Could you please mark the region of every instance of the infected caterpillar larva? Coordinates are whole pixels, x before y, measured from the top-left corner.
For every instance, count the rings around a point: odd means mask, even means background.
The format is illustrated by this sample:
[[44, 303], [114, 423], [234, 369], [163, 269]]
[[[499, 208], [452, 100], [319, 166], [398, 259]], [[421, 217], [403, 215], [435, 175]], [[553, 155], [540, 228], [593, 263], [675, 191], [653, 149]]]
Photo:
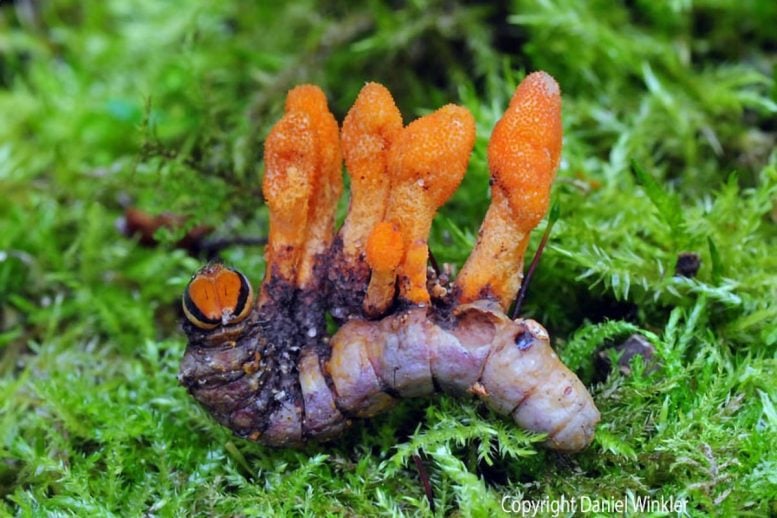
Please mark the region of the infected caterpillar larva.
[[[370, 82], [363, 89], [339, 130], [320, 89], [306, 84], [289, 92], [284, 117], [275, 125], [266, 142], [263, 190], [270, 213], [266, 276], [255, 304], [246, 278], [239, 272], [211, 263], [194, 276], [183, 297], [189, 344], [181, 364], [180, 380], [217, 420], [241, 435], [273, 446], [297, 446], [310, 439], [331, 439], [341, 434], [354, 418], [367, 418], [389, 409], [398, 398], [428, 396], [438, 390], [455, 395], [473, 395], [529, 431], [546, 433], [549, 448], [575, 452], [590, 444], [600, 415], [584, 385], [553, 353], [546, 330], [534, 320], [510, 319], [505, 313], [521, 284], [523, 260], [530, 232], [547, 212], [549, 193], [561, 151], [560, 91], [555, 81], [542, 71], [529, 75], [517, 89], [506, 112], [493, 131], [488, 150], [493, 197], [474, 250], [453, 285], [427, 278], [428, 236], [434, 214], [456, 189], [465, 171], [474, 142], [474, 120], [467, 110], [451, 104], [404, 127], [388, 90]], [[341, 148], [351, 180], [351, 200], [347, 220], [335, 237], [333, 212], [341, 191]], [[326, 336], [326, 310], [342, 325], [331, 338]]]

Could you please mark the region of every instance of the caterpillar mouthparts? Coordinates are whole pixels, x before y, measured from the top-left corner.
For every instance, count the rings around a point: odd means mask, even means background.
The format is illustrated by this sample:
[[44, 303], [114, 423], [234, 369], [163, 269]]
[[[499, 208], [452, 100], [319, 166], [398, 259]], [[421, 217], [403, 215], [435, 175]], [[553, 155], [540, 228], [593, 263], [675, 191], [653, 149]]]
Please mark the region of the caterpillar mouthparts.
[[[584, 385], [552, 352], [547, 331], [534, 320], [509, 318], [506, 314], [522, 281], [523, 258], [531, 231], [547, 212], [550, 189], [561, 152], [560, 90], [550, 75], [536, 71], [519, 84], [507, 110], [494, 129], [488, 148], [493, 197], [474, 249], [454, 284], [427, 272], [429, 231], [435, 212], [456, 190], [465, 172], [474, 141], [475, 121], [466, 109], [450, 104], [405, 126], [389, 92], [382, 85], [367, 83], [339, 129], [321, 90], [308, 84], [289, 91], [284, 116], [273, 128], [265, 144], [264, 194], [270, 213], [266, 275], [255, 305], [250, 284], [241, 272], [211, 263], [196, 273], [183, 295], [184, 329], [189, 341], [180, 369], [179, 380], [215, 419], [241, 436], [273, 446], [299, 446], [308, 440], [327, 440], [339, 436], [355, 418], [368, 418], [389, 409], [399, 398], [427, 396], [439, 391], [458, 396], [473, 396], [527, 430], [547, 434], [546, 446], [563, 451], [579, 451], [591, 443], [600, 415]], [[335, 236], [334, 211], [342, 189], [341, 167], [343, 155], [351, 180], [351, 200], [347, 220]], [[327, 337], [325, 315], [327, 311], [342, 325], [333, 336]]]

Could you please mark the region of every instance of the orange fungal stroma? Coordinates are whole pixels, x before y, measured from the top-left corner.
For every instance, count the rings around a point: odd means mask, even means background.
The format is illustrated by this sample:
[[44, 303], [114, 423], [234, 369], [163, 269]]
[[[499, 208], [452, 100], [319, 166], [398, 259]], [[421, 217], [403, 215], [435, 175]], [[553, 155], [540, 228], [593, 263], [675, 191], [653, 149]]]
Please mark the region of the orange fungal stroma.
[[526, 77], [516, 90], [504, 115], [494, 128], [488, 147], [488, 162], [495, 184], [506, 193], [516, 220], [523, 229], [531, 230], [541, 221], [548, 209], [551, 185], [560, 159], [562, 136], [560, 89], [555, 80], [545, 72], [535, 72]]
[[426, 303], [430, 300], [426, 287], [426, 264], [428, 256], [427, 241], [433, 218], [437, 210], [455, 191], [465, 174], [475, 138], [475, 121], [467, 109], [455, 105], [446, 105], [432, 114], [419, 118], [403, 129], [389, 153], [389, 174], [392, 182], [386, 219], [398, 223], [404, 239], [405, 259], [399, 269], [401, 296], [409, 302]]
[[313, 282], [313, 271], [315, 262], [321, 254], [325, 253], [331, 243], [334, 232], [334, 214], [342, 189], [342, 158], [338, 124], [328, 107], [325, 94], [319, 87], [312, 85], [301, 85], [291, 90], [287, 96], [285, 108], [287, 113], [305, 113], [310, 119], [310, 130], [314, 142], [315, 154], [315, 166], [308, 208], [308, 222], [305, 243], [298, 274], [297, 285], [303, 287]]
[[389, 91], [382, 85], [375, 83], [366, 83], [344, 120], [341, 135], [343, 152], [347, 169], [351, 180], [351, 200], [348, 214], [341, 233], [346, 256], [355, 257], [362, 251], [370, 231], [384, 216], [390, 184], [387, 168], [388, 152], [402, 128], [402, 117]]
[[516, 90], [504, 115], [494, 128], [488, 147], [488, 162], [492, 177], [492, 201], [479, 232], [476, 246], [456, 280], [459, 303], [467, 303], [483, 298], [496, 298], [506, 312], [512, 302], [522, 282], [523, 257], [527, 247], [531, 230], [538, 224], [548, 210], [551, 185], [559, 162], [562, 142], [561, 101], [559, 88], [554, 79], [544, 72], [536, 72], [526, 77]]
[[302, 250], [305, 243], [308, 220], [308, 209], [313, 189], [313, 181], [316, 169], [317, 153], [311, 126], [311, 119], [307, 114], [299, 112], [285, 114], [273, 127], [264, 143], [265, 171], [262, 185], [263, 195], [270, 212], [270, 225], [266, 255], [267, 266], [266, 270], [268, 279], [279, 276], [289, 282], [294, 282]]

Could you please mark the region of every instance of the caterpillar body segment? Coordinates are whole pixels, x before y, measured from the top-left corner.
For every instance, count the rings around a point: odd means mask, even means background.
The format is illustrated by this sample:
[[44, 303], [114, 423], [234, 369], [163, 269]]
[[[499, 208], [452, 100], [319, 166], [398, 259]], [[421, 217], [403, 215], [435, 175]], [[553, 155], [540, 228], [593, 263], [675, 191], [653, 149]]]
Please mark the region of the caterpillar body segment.
[[[371, 415], [376, 409], [382, 411], [391, 401], [385, 396], [412, 397], [430, 396], [438, 386], [444, 392], [457, 396], [475, 395], [496, 412], [511, 417], [519, 425], [530, 430], [548, 434], [548, 444], [557, 450], [577, 451], [590, 444], [599, 415], [592, 399], [579, 379], [562, 364], [550, 347], [547, 332], [533, 320], [509, 320], [494, 302], [480, 301], [473, 304], [456, 307], [453, 322], [437, 324], [423, 307], [397, 313], [377, 322], [348, 322], [333, 336], [331, 357], [326, 365], [337, 393], [336, 402], [346, 413]], [[369, 359], [369, 368], [358, 370], [361, 362], [348, 361], [356, 356]]]
[[[218, 421], [242, 436], [273, 446], [299, 446], [306, 441], [336, 439], [356, 418], [368, 418], [391, 408], [399, 398], [426, 397], [438, 391], [479, 400], [527, 430], [547, 434], [547, 447], [576, 452], [590, 444], [600, 415], [585, 386], [553, 353], [546, 330], [534, 320], [508, 318], [505, 313], [520, 285], [522, 263], [530, 232], [544, 215], [561, 148], [560, 99], [557, 83], [545, 73], [534, 73], [520, 85], [489, 143], [489, 165], [492, 177], [492, 201], [475, 248], [454, 285], [435, 290], [441, 279], [427, 279], [428, 235], [434, 214], [459, 186], [474, 142], [475, 121], [465, 109], [451, 104], [402, 128], [401, 117], [385, 87], [367, 83], [344, 122], [341, 141], [322, 92], [309, 85], [290, 91], [284, 116], [271, 131], [266, 144], [263, 189], [270, 212], [270, 235], [266, 252], [267, 272], [256, 304], [246, 307], [246, 278], [235, 270], [214, 271], [210, 264], [197, 273], [183, 297], [186, 317], [183, 326], [189, 340], [179, 374], [180, 381]], [[333, 214], [340, 188], [340, 142], [354, 189], [345, 226], [334, 236]], [[341, 325], [331, 337], [326, 335], [326, 311]]]
[[[296, 445], [307, 439], [334, 438], [349, 425], [352, 418], [367, 418], [390, 409], [399, 397], [422, 397], [432, 395], [437, 388], [454, 396], [477, 397], [496, 412], [510, 417], [521, 427], [548, 435], [547, 444], [556, 450], [577, 451], [590, 444], [599, 415], [592, 399], [579, 379], [563, 365], [550, 347], [547, 332], [533, 320], [509, 320], [494, 301], [480, 301], [457, 307], [452, 321], [437, 324], [427, 308], [411, 308], [377, 321], [353, 320], [343, 325], [331, 339], [330, 350], [307, 348], [300, 354], [296, 371], [284, 369], [283, 361], [275, 363], [281, 379], [287, 374], [300, 378], [300, 392], [280, 393], [281, 399], [273, 411], [265, 395], [256, 390], [262, 379], [261, 358], [272, 351], [272, 344], [251, 339], [232, 345], [212, 346], [191, 344], [181, 370], [181, 380], [204, 405], [214, 404], [214, 390], [222, 390], [215, 415], [219, 421], [243, 435], [274, 445]], [[197, 378], [207, 360], [214, 368], [209, 379]], [[269, 402], [278, 400], [275, 392]]]

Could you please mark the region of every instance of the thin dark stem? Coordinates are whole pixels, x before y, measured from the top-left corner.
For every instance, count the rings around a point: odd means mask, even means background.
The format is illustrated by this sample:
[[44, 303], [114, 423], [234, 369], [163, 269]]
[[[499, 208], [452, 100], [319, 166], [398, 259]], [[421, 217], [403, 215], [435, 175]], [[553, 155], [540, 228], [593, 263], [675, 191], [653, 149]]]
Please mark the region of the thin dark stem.
[[439, 264], [436, 259], [430, 247], [428, 250], [429, 261], [437, 277], [439, 277], [441, 272]]
[[423, 485], [426, 496], [429, 503], [431, 512], [435, 513], [435, 506], [431, 483], [425, 467], [419, 455], [413, 453], [412, 457], [414, 461], [421, 481]]
[[541, 240], [519, 290], [516, 299], [515, 305], [512, 312], [511, 317], [513, 319], [517, 318], [519, 314], [531, 280], [535, 270], [539, 262], [550, 235], [553, 226], [557, 220], [559, 215], [559, 206], [555, 202], [551, 209], [546, 227]]

